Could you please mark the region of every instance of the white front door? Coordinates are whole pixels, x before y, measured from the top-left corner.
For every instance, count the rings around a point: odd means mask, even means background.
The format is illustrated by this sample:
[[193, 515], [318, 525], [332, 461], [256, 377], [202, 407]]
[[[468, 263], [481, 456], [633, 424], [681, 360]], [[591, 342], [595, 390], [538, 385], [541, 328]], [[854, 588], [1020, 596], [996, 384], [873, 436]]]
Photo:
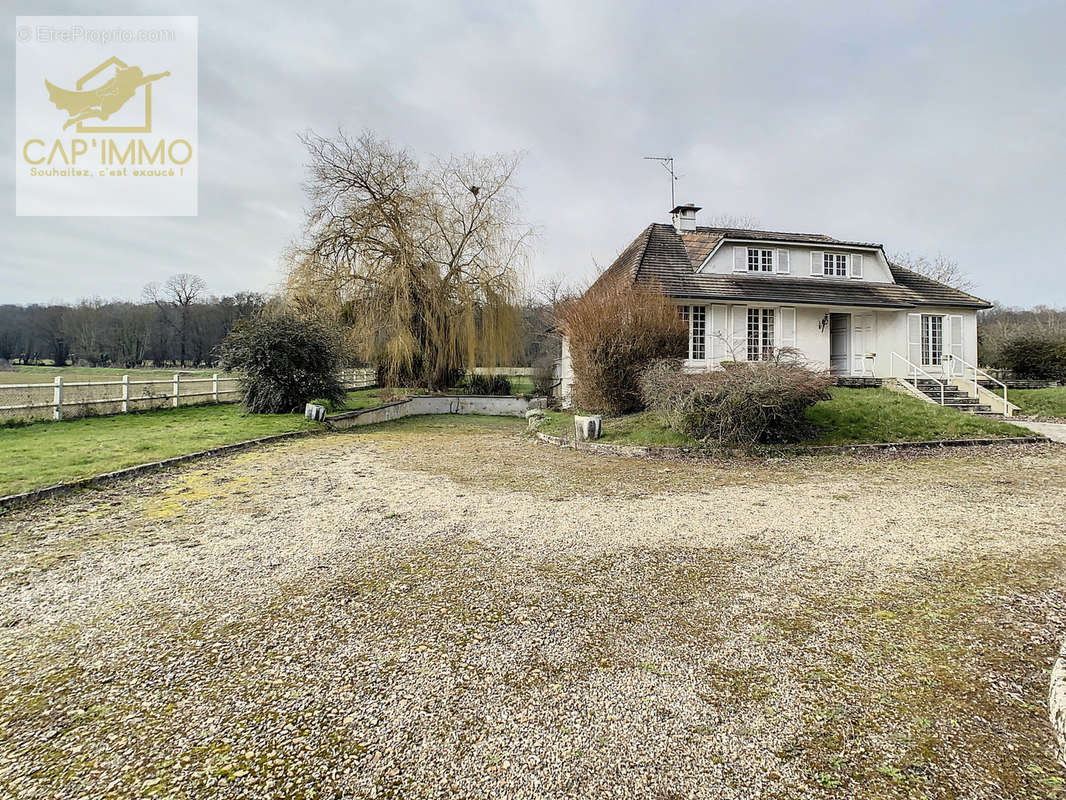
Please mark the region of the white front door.
[[874, 334], [874, 314], [854, 314], [853, 320], [852, 357], [852, 373], [858, 375], [873, 374], [873, 353], [875, 341]]

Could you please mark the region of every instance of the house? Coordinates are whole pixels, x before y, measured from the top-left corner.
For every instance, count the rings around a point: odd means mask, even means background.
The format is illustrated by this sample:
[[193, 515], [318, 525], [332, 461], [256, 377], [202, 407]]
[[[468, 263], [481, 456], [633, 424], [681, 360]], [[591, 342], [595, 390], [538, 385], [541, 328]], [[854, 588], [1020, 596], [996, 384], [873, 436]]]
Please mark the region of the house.
[[[889, 262], [882, 244], [841, 240], [825, 235], [697, 226], [698, 206], [680, 205], [671, 210], [672, 224], [654, 223], [645, 228], [596, 281], [626, 280], [636, 286], [655, 286], [675, 300], [689, 327], [687, 370], [712, 370], [725, 361], [767, 360], [782, 348], [793, 348], [810, 362], [847, 381], [898, 379], [917, 395], [930, 388], [939, 401], [945, 391], [960, 401], [956, 404], [989, 405], [1003, 413], [973, 382], [977, 353], [977, 310], [991, 307], [989, 302]], [[564, 405], [574, 381], [565, 340], [559, 367]], [[975, 386], [967, 401], [960, 379], [968, 374]]]

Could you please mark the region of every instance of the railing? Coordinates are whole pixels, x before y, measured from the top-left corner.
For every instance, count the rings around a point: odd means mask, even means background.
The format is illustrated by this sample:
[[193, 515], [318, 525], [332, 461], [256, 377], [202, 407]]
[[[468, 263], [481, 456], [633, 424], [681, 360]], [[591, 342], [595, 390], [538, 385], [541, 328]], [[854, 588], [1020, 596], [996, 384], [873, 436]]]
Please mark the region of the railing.
[[932, 376], [926, 371], [906, 358], [894, 351], [891, 354], [890, 361], [897, 358], [910, 367], [912, 377], [911, 379], [913, 387], [916, 391], [920, 391], [917, 385], [917, 375], [920, 373], [930, 380], [936, 383], [940, 386], [940, 404], [945, 406], [945, 395], [946, 387], [944, 382]]
[[[230, 403], [240, 401], [239, 377], [216, 374], [207, 377], [198, 377], [176, 373], [171, 378], [134, 380], [127, 374], [116, 380], [88, 381], [68, 381], [57, 375], [51, 383], [0, 384], [0, 400], [14, 393], [27, 402], [0, 404], [0, 418], [13, 415], [46, 418], [50, 415], [56, 421], [69, 417], [93, 414], [112, 415], [168, 405], [175, 408], [197, 402]], [[376, 384], [375, 369], [342, 370], [340, 377], [346, 389], [368, 388]], [[120, 387], [120, 391], [110, 391], [109, 387]], [[210, 387], [200, 390], [206, 383]], [[103, 407], [101, 411], [89, 410]]]
[[[1008, 412], [1007, 385], [987, 372], [971, 364], [960, 357], [948, 353], [946, 356], [950, 363], [949, 374], [954, 375], [954, 368], [956, 363], [963, 365], [963, 367], [971, 369], [973, 373], [974, 396], [979, 399], [980, 395], [979, 382], [978, 383], [979, 374], [984, 376], [986, 380], [989, 380], [1002, 387], [1003, 397], [1003, 416], [1008, 418]], [[959, 377], [964, 377], [960, 373]]]

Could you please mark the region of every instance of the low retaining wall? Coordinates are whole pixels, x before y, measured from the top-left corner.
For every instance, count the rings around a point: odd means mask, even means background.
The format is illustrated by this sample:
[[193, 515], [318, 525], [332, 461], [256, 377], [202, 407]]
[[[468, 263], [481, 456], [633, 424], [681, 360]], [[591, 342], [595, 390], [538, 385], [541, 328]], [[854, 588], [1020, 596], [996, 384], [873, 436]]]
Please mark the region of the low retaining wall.
[[1059, 657], [1054, 666], [1051, 677], [1051, 686], [1049, 694], [1049, 714], [1058, 744], [1060, 762], [1066, 767], [1066, 645], [1065, 643]]
[[546, 408], [546, 398], [540, 397], [530, 398], [515, 396], [465, 395], [417, 395], [406, 399], [371, 408], [352, 411], [327, 416], [326, 422], [333, 427], [339, 429], [369, 425], [412, 416], [443, 414], [469, 414], [523, 417], [530, 408]]

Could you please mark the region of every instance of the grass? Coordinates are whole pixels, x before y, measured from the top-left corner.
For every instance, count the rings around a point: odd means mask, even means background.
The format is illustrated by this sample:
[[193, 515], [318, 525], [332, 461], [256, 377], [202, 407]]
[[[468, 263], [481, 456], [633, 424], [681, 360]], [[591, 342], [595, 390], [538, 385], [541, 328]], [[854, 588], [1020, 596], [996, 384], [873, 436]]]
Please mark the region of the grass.
[[830, 390], [831, 399], [817, 404], [809, 409], [807, 416], [820, 429], [814, 440], [815, 444], [843, 444], [1014, 436], [1022, 436], [1031, 434], [999, 419], [980, 417], [945, 408], [885, 389], [851, 389], [838, 387]]
[[1008, 399], [1020, 407], [1022, 414], [1059, 418], [1066, 418], [1066, 386], [1050, 388], [1008, 391]]
[[[600, 442], [614, 444], [649, 446], [688, 446], [701, 444], [695, 440], [670, 429], [659, 415], [652, 412], [647, 412], [619, 417], [603, 417]], [[572, 438], [574, 434], [573, 414], [561, 412], [545, 411], [545, 423], [538, 430], [545, 434]]]
[[235, 404], [186, 406], [178, 409], [105, 417], [87, 418], [56, 423], [40, 423], [13, 428], [0, 429], [0, 495], [12, 494], [91, 476], [135, 465], [265, 436], [317, 427], [298, 415], [247, 415]]
[[[808, 417], [818, 430], [814, 437], [804, 443], [824, 445], [874, 443], [1030, 435], [1029, 433], [1001, 420], [974, 416], [920, 401], [915, 398], [882, 389], [857, 389], [835, 388], [830, 391], [831, 399], [818, 403], [808, 410]], [[670, 429], [659, 415], [649, 412], [619, 417], [604, 417], [601, 442], [645, 446], [683, 445], [693, 446], [701, 443]], [[573, 437], [573, 415], [548, 411], [541, 432], [559, 436]]]

